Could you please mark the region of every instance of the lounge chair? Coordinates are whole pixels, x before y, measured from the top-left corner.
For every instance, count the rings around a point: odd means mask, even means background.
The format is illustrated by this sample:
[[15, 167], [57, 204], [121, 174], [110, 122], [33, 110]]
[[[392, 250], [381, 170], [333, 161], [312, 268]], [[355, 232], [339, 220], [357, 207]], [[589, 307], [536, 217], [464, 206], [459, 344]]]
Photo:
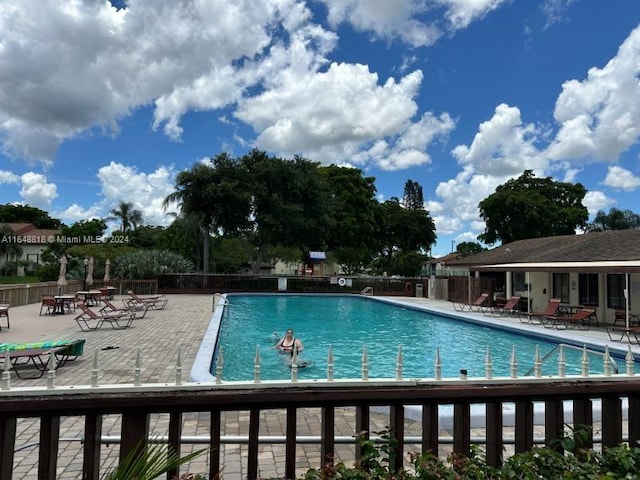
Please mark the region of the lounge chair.
[[[615, 314], [614, 318], [613, 327], [617, 327], [620, 323], [622, 327], [626, 327], [627, 323], [626, 310], [615, 310]], [[629, 312], [629, 326], [640, 326], [640, 315], [633, 313]]]
[[456, 310], [463, 311], [467, 310], [470, 311], [481, 311], [484, 307], [488, 306], [489, 297], [489, 293], [483, 293], [474, 301], [470, 303], [460, 302], [454, 302], [454, 307]]
[[[620, 327], [615, 326], [607, 327], [607, 332], [609, 337], [611, 341], [615, 341], [617, 342], [622, 341], [626, 336], [628, 343], [633, 343], [640, 344], [640, 326]], [[616, 335], [619, 334], [619, 337]]]
[[104, 305], [99, 311], [100, 314], [104, 313], [109, 314], [125, 312], [128, 313], [132, 313], [136, 319], [140, 319], [145, 317], [147, 312], [150, 307], [144, 304], [139, 304], [128, 306], [126, 306], [123, 308], [116, 307], [107, 297], [103, 297], [102, 301]]
[[[544, 323], [547, 318], [555, 316], [557, 313], [562, 299], [553, 298], [548, 301], [546, 308], [541, 312], [530, 312], [525, 316], [520, 316], [520, 321], [524, 323], [539, 324]], [[534, 318], [539, 319], [534, 322]]]
[[515, 315], [519, 317], [520, 313], [517, 307], [519, 302], [521, 298], [520, 296], [513, 296], [502, 306], [493, 306], [485, 308], [484, 313], [490, 315], [510, 316]]
[[583, 308], [570, 315], [560, 315], [548, 316], [542, 325], [548, 328], [554, 327], [557, 329], [565, 329], [570, 328], [589, 329], [589, 319], [595, 315], [595, 310]]
[[[7, 328], [10, 328], [9, 315], [10, 302], [0, 302], [0, 317], [5, 317], [7, 321]], [[1, 331], [1, 327], [0, 325], [0, 329]]]
[[126, 307], [135, 307], [146, 306], [151, 309], [160, 310], [165, 308], [169, 300], [160, 295], [140, 297], [132, 291], [128, 290], [129, 299], [123, 299], [123, 302]]
[[[48, 366], [49, 356], [53, 354], [56, 358], [56, 368], [61, 367], [68, 361], [74, 360], [83, 353], [84, 339], [68, 340], [24, 343], [22, 344], [16, 343], [8, 343], [0, 344], [0, 360], [4, 361], [0, 369], [4, 370], [4, 362], [8, 361], [11, 365], [9, 369], [13, 371], [19, 379], [33, 379], [42, 377]], [[24, 375], [23, 370], [36, 368], [36, 372], [28, 377]]]
[[109, 313], [98, 313], [94, 311], [83, 302], [79, 302], [78, 306], [83, 312], [75, 318], [82, 331], [94, 331], [102, 327], [103, 324], [107, 323], [114, 329], [120, 330], [130, 327], [134, 318], [134, 313], [128, 311]]

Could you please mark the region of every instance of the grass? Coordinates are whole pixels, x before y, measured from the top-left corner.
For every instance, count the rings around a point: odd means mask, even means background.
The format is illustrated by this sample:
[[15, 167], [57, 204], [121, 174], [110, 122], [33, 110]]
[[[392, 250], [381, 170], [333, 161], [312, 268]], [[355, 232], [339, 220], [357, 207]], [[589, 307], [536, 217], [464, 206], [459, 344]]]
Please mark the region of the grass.
[[40, 278], [33, 276], [24, 276], [20, 277], [12, 276], [0, 276], [0, 284], [5, 285], [17, 284], [36, 283], [40, 282]]

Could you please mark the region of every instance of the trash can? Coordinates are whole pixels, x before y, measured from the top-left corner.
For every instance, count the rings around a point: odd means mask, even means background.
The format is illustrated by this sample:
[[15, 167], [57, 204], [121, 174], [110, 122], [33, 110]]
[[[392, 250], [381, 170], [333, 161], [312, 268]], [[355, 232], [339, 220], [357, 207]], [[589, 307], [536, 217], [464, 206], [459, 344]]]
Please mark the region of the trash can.
[[423, 297], [424, 295], [424, 287], [422, 283], [416, 283], [415, 288], [415, 296], [418, 297]]

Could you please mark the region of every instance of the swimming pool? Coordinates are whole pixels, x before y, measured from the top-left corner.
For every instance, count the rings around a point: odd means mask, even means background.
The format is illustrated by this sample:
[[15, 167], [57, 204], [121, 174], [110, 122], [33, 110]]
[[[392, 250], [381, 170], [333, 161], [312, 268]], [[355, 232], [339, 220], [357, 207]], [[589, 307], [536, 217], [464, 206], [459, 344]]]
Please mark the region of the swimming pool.
[[[512, 348], [517, 349], [518, 375], [524, 375], [533, 364], [536, 345], [542, 357], [553, 350], [558, 344], [543, 338], [515, 333], [412, 308], [402, 307], [356, 295], [301, 295], [283, 294], [229, 295], [219, 330], [212, 369], [215, 373], [215, 358], [223, 348], [223, 380], [253, 380], [256, 349], [260, 352], [261, 366], [260, 377], [265, 380], [288, 379], [291, 374], [286, 355], [279, 354], [274, 348], [275, 342], [287, 328], [293, 328], [297, 337], [303, 341], [305, 348], [301, 357], [311, 365], [299, 370], [298, 377], [304, 379], [324, 379], [327, 375], [327, 356], [330, 345], [333, 353], [334, 378], [361, 378], [363, 345], [367, 347], [369, 378], [395, 378], [398, 349], [402, 346], [403, 378], [433, 378], [435, 374], [435, 354], [438, 347], [442, 366], [442, 378], [458, 377], [462, 368], [472, 377], [484, 377], [486, 350], [490, 347], [494, 376], [509, 376]], [[567, 375], [580, 373], [582, 351], [566, 348]], [[543, 375], [557, 375], [557, 349], [544, 363]], [[602, 355], [589, 354], [590, 373], [602, 373]], [[619, 358], [617, 363], [624, 368]]]

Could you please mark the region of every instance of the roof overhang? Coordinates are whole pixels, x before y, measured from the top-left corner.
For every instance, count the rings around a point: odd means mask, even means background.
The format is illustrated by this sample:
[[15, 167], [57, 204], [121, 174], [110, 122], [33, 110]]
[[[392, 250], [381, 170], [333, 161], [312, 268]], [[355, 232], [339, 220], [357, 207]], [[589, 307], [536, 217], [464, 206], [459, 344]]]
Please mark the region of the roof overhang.
[[489, 272], [493, 271], [530, 272], [566, 272], [589, 273], [627, 273], [640, 272], [640, 260], [630, 260], [626, 261], [604, 261], [582, 262], [551, 262], [529, 263], [516, 263], [468, 266], [470, 271]]

